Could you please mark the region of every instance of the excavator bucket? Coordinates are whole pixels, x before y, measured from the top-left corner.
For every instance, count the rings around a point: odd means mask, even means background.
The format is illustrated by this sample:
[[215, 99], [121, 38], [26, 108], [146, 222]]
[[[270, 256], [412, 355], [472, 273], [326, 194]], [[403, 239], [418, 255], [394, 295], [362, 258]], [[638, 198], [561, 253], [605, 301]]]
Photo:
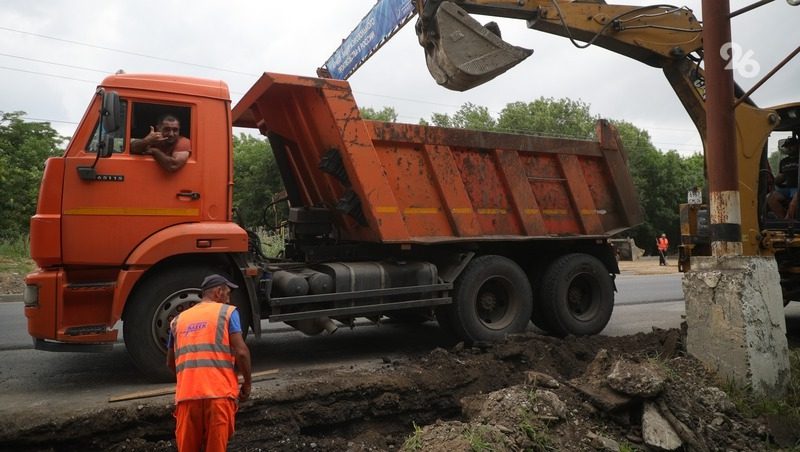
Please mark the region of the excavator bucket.
[[511, 45], [502, 40], [499, 35], [480, 24], [461, 8], [451, 2], [442, 2], [431, 21], [432, 27], [423, 27], [418, 24], [417, 30], [420, 43], [425, 49], [426, 61], [429, 71], [437, 83], [451, 90], [464, 91], [484, 83], [503, 73], [532, 54], [533, 50]]

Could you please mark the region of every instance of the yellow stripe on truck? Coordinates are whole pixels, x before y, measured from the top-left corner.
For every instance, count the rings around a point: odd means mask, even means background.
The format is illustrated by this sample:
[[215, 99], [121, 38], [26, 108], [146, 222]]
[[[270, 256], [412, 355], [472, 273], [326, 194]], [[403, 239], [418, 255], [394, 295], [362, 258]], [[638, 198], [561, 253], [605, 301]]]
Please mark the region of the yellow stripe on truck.
[[195, 216], [199, 215], [199, 209], [195, 208], [128, 208], [106, 207], [94, 208], [96, 207], [87, 207], [83, 208], [78, 208], [68, 209], [64, 211], [64, 215], [89, 216]]

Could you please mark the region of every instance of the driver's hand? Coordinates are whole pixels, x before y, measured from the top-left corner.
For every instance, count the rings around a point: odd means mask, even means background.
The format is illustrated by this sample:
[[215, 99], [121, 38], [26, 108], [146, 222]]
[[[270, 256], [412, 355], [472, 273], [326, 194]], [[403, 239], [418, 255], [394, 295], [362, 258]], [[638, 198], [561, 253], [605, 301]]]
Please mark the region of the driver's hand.
[[142, 140], [148, 145], [156, 144], [160, 142], [166, 140], [159, 131], [155, 131], [154, 127], [150, 125], [150, 132]]

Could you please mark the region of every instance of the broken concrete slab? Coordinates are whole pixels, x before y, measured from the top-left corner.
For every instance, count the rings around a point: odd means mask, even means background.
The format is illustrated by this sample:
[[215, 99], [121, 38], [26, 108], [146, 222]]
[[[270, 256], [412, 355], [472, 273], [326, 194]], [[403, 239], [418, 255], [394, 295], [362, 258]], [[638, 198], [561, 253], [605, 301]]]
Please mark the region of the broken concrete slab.
[[619, 359], [614, 364], [606, 380], [611, 388], [615, 390], [631, 396], [635, 396], [645, 398], [651, 398], [660, 394], [665, 386], [666, 380], [666, 376], [664, 370], [655, 364], [650, 362], [638, 363], [623, 359]]
[[645, 444], [656, 449], [670, 451], [679, 449], [683, 444], [681, 438], [675, 431], [667, 419], [662, 416], [656, 404], [649, 402], [645, 402], [642, 417], [642, 434]]

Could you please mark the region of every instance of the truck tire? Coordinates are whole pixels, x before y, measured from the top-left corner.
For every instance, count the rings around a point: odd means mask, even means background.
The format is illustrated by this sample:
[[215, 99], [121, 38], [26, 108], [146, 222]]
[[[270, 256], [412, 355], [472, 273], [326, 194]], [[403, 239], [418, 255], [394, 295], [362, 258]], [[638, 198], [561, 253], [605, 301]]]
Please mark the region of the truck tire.
[[502, 340], [506, 335], [523, 332], [527, 327], [532, 313], [532, 291], [530, 283], [522, 269], [513, 260], [493, 254], [476, 258], [470, 262], [463, 272], [455, 282], [453, 292], [453, 304], [448, 306], [447, 320], [457, 337], [469, 343]]
[[[123, 326], [124, 341], [128, 352], [137, 368], [149, 379], [156, 381], [174, 381], [175, 377], [166, 364], [166, 346], [170, 322], [175, 316], [199, 302], [201, 298], [199, 284], [206, 275], [213, 273], [225, 274], [224, 270], [198, 266], [188, 268], [184, 267], [170, 269], [151, 275], [145, 279], [128, 300], [126, 305]], [[231, 300], [239, 310], [243, 333], [245, 338], [250, 317], [250, 309], [243, 286], [231, 292]]]
[[570, 334], [580, 336], [597, 334], [605, 328], [612, 314], [614, 302], [613, 285], [609, 272], [597, 258], [586, 254], [575, 253], [560, 257], [549, 266], [542, 279], [541, 291], [538, 298], [543, 318], [542, 325], [547, 327], [549, 333], [558, 336], [564, 336]]

